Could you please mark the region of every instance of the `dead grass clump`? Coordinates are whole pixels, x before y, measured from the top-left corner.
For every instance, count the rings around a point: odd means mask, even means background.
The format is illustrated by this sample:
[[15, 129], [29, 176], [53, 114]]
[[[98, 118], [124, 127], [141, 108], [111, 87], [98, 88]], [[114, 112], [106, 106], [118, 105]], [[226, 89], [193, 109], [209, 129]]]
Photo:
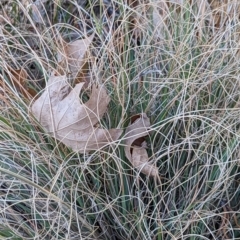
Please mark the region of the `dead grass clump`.
[[[239, 83], [239, 1], [224, 1], [219, 5], [212, 1], [171, 1], [160, 4], [156, 1], [120, 1], [86, 1], [84, 5], [74, 1], [48, 1], [28, 2], [27, 8], [22, 1], [9, 1], [2, 9], [0, 32], [1, 93], [0, 140], [0, 202], [1, 210], [0, 237], [8, 239], [180, 239], [239, 239], [239, 209], [239, 118], [240, 114]], [[86, 88], [80, 93], [79, 100], [84, 104], [88, 102], [92, 86], [97, 85], [105, 91], [110, 101], [105, 112], [95, 116], [97, 121], [89, 125], [91, 129], [100, 128], [107, 129], [116, 128], [124, 130], [120, 138], [92, 151], [75, 152], [51, 132], [47, 131], [32, 115], [30, 109], [36, 98], [46, 93], [52, 71], [59, 75], [65, 75], [70, 89], [87, 78]], [[75, 84], [72, 70], [64, 50], [65, 45], [88, 37], [94, 35], [83, 70], [78, 68], [81, 78]], [[154, 171], [153, 177], [143, 173], [144, 165], [131, 165], [136, 151], [142, 153], [138, 160], [145, 156]], [[132, 128], [141, 115], [149, 121], [143, 121], [144, 133]], [[129, 159], [124, 151], [130, 141]], [[59, 51], [65, 60], [64, 67], [59, 60]], [[32, 96], [29, 89], [33, 90], [37, 97]]]

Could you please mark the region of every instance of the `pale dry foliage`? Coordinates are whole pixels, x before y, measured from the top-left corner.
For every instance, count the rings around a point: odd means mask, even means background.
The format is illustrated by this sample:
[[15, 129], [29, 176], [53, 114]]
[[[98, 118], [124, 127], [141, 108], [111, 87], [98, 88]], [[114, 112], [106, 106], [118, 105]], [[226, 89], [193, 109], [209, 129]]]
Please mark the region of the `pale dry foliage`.
[[9, 1], [2, 7], [0, 41], [1, 82], [0, 151], [0, 217], [0, 236], [4, 239], [108, 239], [114, 240], [137, 239], [191, 239], [240, 239], [239, 136], [240, 99], [239, 20], [239, 1], [212, 1], [198, 0], [172, 1], [135, 0], [121, 1], [83, 1], [56, 1]]
[[66, 76], [54, 76], [50, 77], [44, 92], [34, 103], [31, 109], [34, 115], [45, 129], [52, 134], [55, 138], [59, 140], [75, 151], [84, 153], [92, 150], [96, 150], [100, 149], [104, 146], [117, 140], [120, 136], [122, 132], [121, 130], [113, 129], [107, 130], [94, 127], [98, 122], [106, 111], [108, 104], [110, 100], [105, 90], [97, 87], [93, 86], [89, 101], [85, 104], [80, 104], [79, 95], [84, 83], [79, 83], [71, 90], [66, 78]]
[[150, 121], [146, 114], [142, 114], [142, 115], [126, 128], [125, 141], [125, 152], [126, 156], [131, 163], [132, 163], [134, 167], [138, 169], [145, 174], [148, 175], [155, 177], [158, 177], [158, 170], [155, 166], [148, 163], [148, 157], [146, 149], [145, 150], [146, 145], [146, 141], [142, 141], [141, 146], [136, 146], [134, 145], [134, 141], [147, 135], [149, 131], [150, 127]]

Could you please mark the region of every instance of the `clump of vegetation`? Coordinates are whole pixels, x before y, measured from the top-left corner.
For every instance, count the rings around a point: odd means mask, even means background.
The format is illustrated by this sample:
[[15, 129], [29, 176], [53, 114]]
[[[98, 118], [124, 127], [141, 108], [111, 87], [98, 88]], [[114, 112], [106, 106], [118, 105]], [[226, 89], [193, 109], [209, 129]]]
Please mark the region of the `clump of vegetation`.
[[[152, 0], [146, 1], [58, 1], [16, 1], [1, 2], [0, 33], [0, 94], [0, 140], [0, 205], [1, 211], [0, 236], [4, 239], [113, 239], [117, 240], [134, 239], [240, 239], [239, 136], [240, 97], [239, 31], [239, 2], [230, 0], [220, 4], [215, 1], [172, 1], [161, 3]], [[97, 123], [92, 124], [93, 128], [122, 129], [122, 135], [116, 140], [94, 151], [78, 152], [67, 146], [46, 129], [32, 114], [31, 107], [47, 88], [47, 83], [53, 74], [66, 76], [70, 88], [86, 82], [78, 100], [87, 103], [94, 85], [104, 88], [109, 99], [107, 110]], [[61, 58], [64, 62], [64, 45], [94, 36], [78, 74], [73, 78], [69, 62], [64, 63], [59, 60], [59, 52], [63, 53]], [[154, 168], [154, 174], [149, 174], [140, 167], [134, 167], [124, 148], [132, 137], [130, 155], [137, 148], [144, 149], [149, 161]], [[129, 129], [143, 115], [150, 120], [143, 136], [130, 136]]]

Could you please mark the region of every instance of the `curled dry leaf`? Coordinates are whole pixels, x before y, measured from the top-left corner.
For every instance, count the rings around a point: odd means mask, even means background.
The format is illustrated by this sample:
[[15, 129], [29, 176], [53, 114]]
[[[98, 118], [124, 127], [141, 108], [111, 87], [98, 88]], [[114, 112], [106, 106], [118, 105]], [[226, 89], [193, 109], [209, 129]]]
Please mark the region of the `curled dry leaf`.
[[58, 56], [58, 60], [61, 66], [64, 68], [64, 63], [67, 63], [67, 65], [74, 80], [76, 78], [84, 63], [84, 56], [87, 50], [93, 39], [94, 35], [93, 33], [91, 36], [84, 39], [73, 41], [75, 42], [70, 43], [66, 43], [62, 44], [64, 45], [63, 53], [59, 53]]
[[[28, 87], [27, 83], [28, 75], [26, 71], [22, 68], [23, 69], [14, 69], [10, 67], [7, 68], [6, 74], [12, 85], [17, 91], [17, 92], [21, 93], [24, 97], [28, 99], [32, 99], [38, 93], [32, 89]], [[0, 78], [0, 88], [1, 86], [6, 93], [8, 90], [7, 86], [4, 80]]]
[[142, 147], [139, 147], [135, 146], [134, 148], [133, 146], [132, 157], [132, 163], [134, 167], [138, 169], [143, 173], [150, 176], [158, 176], [158, 169], [154, 166], [153, 165], [148, 163], [148, 157], [146, 149]]
[[105, 89], [103, 88], [97, 88], [94, 84], [92, 88], [92, 92], [88, 101], [84, 104], [80, 104], [79, 94], [84, 84], [85, 83], [78, 83], [72, 90], [69, 85], [65, 76], [51, 76], [43, 93], [34, 103], [31, 108], [32, 112], [45, 129], [49, 132], [56, 138], [75, 151], [84, 152], [92, 150], [96, 150], [118, 139], [123, 131], [116, 129], [112, 129], [108, 130], [94, 127], [106, 111], [110, 100]]
[[[96, 125], [107, 109], [108, 104], [110, 100], [109, 96], [104, 88], [97, 88], [96, 85], [93, 85], [91, 94], [88, 101], [84, 104], [80, 104], [79, 94], [85, 83], [83, 82], [76, 84], [73, 90], [68, 83], [66, 75], [56, 76], [53, 74], [49, 79], [43, 93], [33, 104], [31, 108], [32, 113], [46, 130], [57, 139], [75, 151], [81, 152], [85, 152], [99, 149], [106, 145], [115, 141], [120, 137], [122, 130], [116, 129], [111, 129], [109, 130], [96, 127]], [[83, 58], [93, 38], [93, 35], [86, 39], [76, 41], [70, 44], [66, 45], [64, 50], [66, 59], [59, 55], [60, 59], [59, 60], [61, 64], [66, 60], [73, 77], [76, 78], [76, 77], [84, 62]]]
[[125, 152], [126, 156], [131, 163], [132, 163], [133, 167], [138, 169], [139, 170], [143, 173], [150, 176], [157, 177], [158, 175], [158, 168], [148, 162], [149, 159], [147, 153], [146, 149], [144, 148], [144, 144], [146, 144], [146, 141], [142, 142], [142, 146], [137, 146], [133, 143], [135, 143], [137, 139], [139, 139], [148, 135], [148, 128], [150, 127], [150, 123], [149, 119], [146, 115], [144, 112], [140, 117], [127, 127], [126, 131], [125, 140]]

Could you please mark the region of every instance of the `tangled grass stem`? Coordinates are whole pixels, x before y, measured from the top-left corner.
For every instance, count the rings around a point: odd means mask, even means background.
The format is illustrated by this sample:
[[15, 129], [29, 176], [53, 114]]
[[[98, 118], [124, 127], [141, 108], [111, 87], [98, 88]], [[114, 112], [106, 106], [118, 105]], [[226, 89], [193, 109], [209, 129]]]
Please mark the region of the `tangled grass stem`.
[[[240, 91], [239, 78], [240, 74], [239, 47], [239, 1], [185, 1], [170, 1], [162, 5], [155, 1], [125, 1], [43, 1], [39, 6], [30, 1], [19, 1], [0, 2], [0, 94], [0, 210], [0, 236], [5, 239], [112, 239], [116, 240], [135, 239], [239, 239], [240, 207], [239, 141]], [[89, 84], [104, 85], [111, 99], [104, 117], [100, 120], [99, 126], [107, 129], [119, 127], [125, 130], [134, 115], [146, 113], [150, 119], [150, 126], [145, 146], [149, 160], [159, 171], [160, 180], [145, 175], [131, 165], [124, 153], [124, 135], [108, 147], [90, 153], [80, 154], [73, 151], [47, 133], [29, 112], [30, 102], [35, 100], [25, 96], [16, 81], [24, 80], [10, 70], [26, 70], [25, 92], [31, 89], [38, 95], [42, 93], [52, 71], [69, 76], [69, 84], [73, 82], [67, 68], [62, 68], [58, 60], [58, 52], [64, 53], [62, 43], [81, 39], [92, 34], [94, 38], [78, 82], [88, 80]], [[84, 102], [90, 95], [87, 87], [80, 97]]]

